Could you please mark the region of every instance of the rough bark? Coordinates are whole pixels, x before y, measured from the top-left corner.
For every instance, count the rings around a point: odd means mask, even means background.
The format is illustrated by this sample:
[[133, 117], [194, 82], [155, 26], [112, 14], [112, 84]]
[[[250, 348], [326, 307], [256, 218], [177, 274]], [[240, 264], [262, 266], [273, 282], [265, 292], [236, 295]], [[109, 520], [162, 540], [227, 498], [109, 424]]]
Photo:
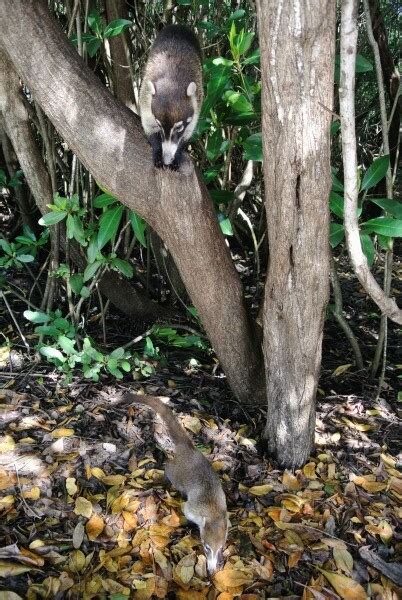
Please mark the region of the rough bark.
[[260, 398], [263, 381], [259, 347], [254, 343], [252, 327], [244, 305], [241, 284], [226, 246], [208, 194], [189, 159], [179, 173], [156, 172], [152, 164], [150, 150], [137, 120], [130, 110], [116, 100], [85, 65], [48, 11], [45, 3], [32, 0], [3, 0], [0, 4], [1, 35], [0, 39], [16, 68], [51, 121], [84, 165], [100, 183], [121, 201], [144, 217], [166, 243], [176, 262], [187, 290], [197, 309], [234, 393], [240, 400], [248, 402], [256, 396]]
[[262, 73], [263, 138], [265, 195], [270, 255], [266, 286], [263, 320], [268, 409], [266, 432], [269, 451], [277, 455], [283, 466], [294, 467], [301, 465], [308, 457], [313, 442], [315, 419], [315, 398], [321, 358], [321, 347], [325, 309], [329, 291], [329, 250], [328, 239], [329, 217], [328, 198], [330, 187], [330, 127], [333, 96], [333, 78], [335, 39], [335, 2], [331, 0], [293, 0], [258, 0], [257, 4]]
[[[53, 197], [51, 180], [38, 148], [23, 99], [20, 93], [19, 79], [12, 64], [0, 47], [0, 110], [4, 119], [4, 125], [39, 211], [43, 214], [48, 212], [47, 205], [52, 203]], [[134, 288], [130, 283], [116, 272], [108, 271], [102, 277], [99, 283], [99, 289], [115, 306], [125, 314], [139, 321], [146, 321], [158, 318], [171, 317], [171, 311], [153, 302], [144, 294]], [[84, 270], [86, 262], [76, 242], [70, 242], [70, 252], [72, 260], [80, 270]]]
[[347, 246], [353, 268], [362, 286], [385, 315], [397, 323], [402, 324], [402, 311], [398, 307], [394, 299], [388, 298], [371, 273], [364, 253], [361, 246], [357, 214], [358, 198], [357, 157], [357, 147], [355, 128], [355, 65], [357, 49], [357, 0], [342, 0], [341, 13], [340, 91], [339, 92], [342, 133], [342, 151], [344, 175], [344, 221]]
[[[112, 60], [113, 86], [115, 94], [128, 108], [135, 109], [135, 99], [129, 61], [129, 56], [127, 51], [128, 37], [126, 31], [123, 34], [109, 39]], [[105, 4], [108, 22], [118, 19], [128, 19], [127, 5], [126, 0], [106, 0]]]

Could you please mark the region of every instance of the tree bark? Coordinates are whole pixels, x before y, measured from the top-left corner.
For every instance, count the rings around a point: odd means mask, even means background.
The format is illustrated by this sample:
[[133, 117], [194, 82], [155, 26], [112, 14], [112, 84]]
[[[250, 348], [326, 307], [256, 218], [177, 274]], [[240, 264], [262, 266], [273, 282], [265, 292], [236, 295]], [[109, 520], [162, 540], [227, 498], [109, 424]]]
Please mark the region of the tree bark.
[[364, 253], [361, 246], [357, 214], [358, 200], [357, 160], [355, 124], [355, 65], [357, 49], [357, 0], [342, 0], [341, 15], [340, 92], [339, 92], [342, 135], [342, 151], [344, 174], [344, 215], [345, 233], [348, 251], [353, 268], [362, 286], [385, 315], [397, 323], [402, 324], [402, 311], [398, 307], [395, 300], [386, 295], [371, 273]]
[[313, 443], [315, 419], [315, 398], [321, 359], [321, 348], [325, 311], [329, 290], [329, 248], [328, 239], [329, 217], [328, 197], [331, 183], [330, 170], [330, 128], [333, 97], [333, 78], [335, 43], [335, 2], [331, 0], [316, 0], [313, 4], [307, 0], [257, 0], [257, 10], [261, 53], [264, 169], [265, 196], [270, 254], [266, 286], [263, 320], [268, 406], [266, 430], [269, 451], [277, 455], [283, 466], [298, 467], [308, 458]]
[[[125, 31], [123, 34], [109, 39], [112, 62], [113, 84], [115, 95], [129, 108], [133, 110], [136, 106], [132, 78], [130, 70], [128, 47], [128, 37]], [[127, 5], [126, 0], [106, 0], [105, 4], [108, 22], [123, 18], [128, 19]]]
[[151, 153], [138, 121], [127, 107], [116, 100], [85, 65], [50, 14], [44, 2], [32, 0], [3, 0], [0, 4], [1, 35], [0, 39], [18, 72], [58, 131], [97, 181], [126, 205], [140, 214], [165, 241], [174, 258], [188, 292], [199, 313], [209, 338], [219, 358], [233, 391], [240, 401], [249, 402], [262, 396], [263, 376], [260, 349], [254, 342], [253, 327], [245, 309], [241, 284], [222, 234], [208, 194], [189, 159], [179, 173], [160, 171], [156, 172], [151, 162]]

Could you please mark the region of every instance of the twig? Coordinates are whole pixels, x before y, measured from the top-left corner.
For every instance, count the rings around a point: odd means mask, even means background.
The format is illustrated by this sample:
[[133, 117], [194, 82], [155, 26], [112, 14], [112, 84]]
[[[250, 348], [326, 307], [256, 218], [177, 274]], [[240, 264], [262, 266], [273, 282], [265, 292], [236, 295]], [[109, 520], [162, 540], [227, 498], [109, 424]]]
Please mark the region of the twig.
[[371, 274], [366, 257], [363, 252], [360, 239], [357, 213], [358, 203], [357, 168], [357, 147], [355, 128], [355, 68], [357, 48], [357, 0], [342, 0], [341, 11], [341, 84], [339, 89], [340, 111], [342, 127], [342, 154], [344, 173], [345, 200], [344, 207], [344, 221], [347, 246], [353, 268], [362, 286], [384, 314], [397, 323], [402, 324], [402, 310], [398, 308], [395, 300], [387, 296]]
[[[389, 156], [390, 152], [388, 130], [388, 124], [385, 97], [383, 77], [380, 54], [377, 42], [374, 36], [371, 15], [368, 0], [364, 0], [364, 6], [368, 39], [373, 50], [376, 72], [381, 120], [383, 141], [382, 145], [384, 154]], [[376, 375], [379, 365], [382, 352], [382, 366], [381, 373], [379, 378], [376, 399], [377, 400], [381, 392], [385, 376], [387, 341], [387, 316], [382, 313], [381, 317], [379, 335], [371, 371], [372, 378]], [[384, 279], [383, 283], [384, 293], [389, 296], [391, 288], [393, 257], [392, 245], [386, 252], [384, 270]], [[391, 168], [389, 164], [386, 174], [386, 188], [387, 198], [393, 199], [393, 185]]]
[[20, 336], [23, 343], [27, 349], [29, 351], [30, 347], [25, 337], [22, 332], [16, 319], [3, 291], [0, 290], [0, 297], [3, 298], [4, 302], [9, 313], [13, 321], [15, 326], [18, 331]]
[[335, 305], [335, 309], [333, 313], [340, 326], [344, 332], [351, 346], [355, 356], [356, 365], [359, 370], [364, 370], [364, 365], [362, 356], [358, 341], [350, 326], [343, 315], [343, 304], [342, 293], [338, 275], [332, 253], [330, 253], [330, 275]]

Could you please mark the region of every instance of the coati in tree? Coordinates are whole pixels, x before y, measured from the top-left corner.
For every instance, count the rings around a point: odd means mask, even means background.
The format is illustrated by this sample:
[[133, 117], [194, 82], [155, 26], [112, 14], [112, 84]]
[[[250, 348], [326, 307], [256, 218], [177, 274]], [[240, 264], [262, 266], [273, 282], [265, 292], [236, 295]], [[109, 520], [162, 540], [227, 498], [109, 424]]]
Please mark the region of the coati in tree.
[[179, 168], [184, 148], [190, 139], [196, 127], [203, 99], [202, 74], [202, 58], [200, 46], [196, 37], [192, 31], [182, 25], [171, 25], [164, 28], [157, 36], [151, 48], [145, 68], [139, 98], [140, 114], [143, 128], [151, 145], [154, 165], [158, 168], [166, 167], [175, 171]]
[[170, 409], [157, 397], [136, 395], [132, 393], [126, 393], [123, 401], [130, 401], [148, 406], [158, 413], [165, 423], [170, 437], [174, 444], [174, 457], [166, 462], [165, 474], [175, 488], [185, 496], [184, 513], [187, 519], [198, 525], [206, 556], [208, 572], [212, 574], [221, 566], [223, 559], [223, 550], [226, 542], [228, 522], [226, 499], [218, 476], [202, 453], [195, 448], [190, 438], [179, 423]]

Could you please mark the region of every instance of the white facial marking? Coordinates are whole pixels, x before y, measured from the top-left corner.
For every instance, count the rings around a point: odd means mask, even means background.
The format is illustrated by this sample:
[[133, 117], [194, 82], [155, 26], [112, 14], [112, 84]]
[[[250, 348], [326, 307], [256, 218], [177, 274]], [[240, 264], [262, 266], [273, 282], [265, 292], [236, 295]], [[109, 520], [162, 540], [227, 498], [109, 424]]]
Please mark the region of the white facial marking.
[[162, 148], [163, 162], [166, 166], [172, 163], [174, 159], [178, 146], [178, 144], [173, 142], [169, 139], [170, 140], [164, 140], [162, 143]]
[[152, 95], [154, 96], [156, 93], [156, 89], [154, 83], [151, 81], [149, 81], [149, 85], [151, 92]]
[[196, 91], [196, 83], [191, 81], [187, 88], [187, 96], [189, 96], [189, 97], [194, 95]]

